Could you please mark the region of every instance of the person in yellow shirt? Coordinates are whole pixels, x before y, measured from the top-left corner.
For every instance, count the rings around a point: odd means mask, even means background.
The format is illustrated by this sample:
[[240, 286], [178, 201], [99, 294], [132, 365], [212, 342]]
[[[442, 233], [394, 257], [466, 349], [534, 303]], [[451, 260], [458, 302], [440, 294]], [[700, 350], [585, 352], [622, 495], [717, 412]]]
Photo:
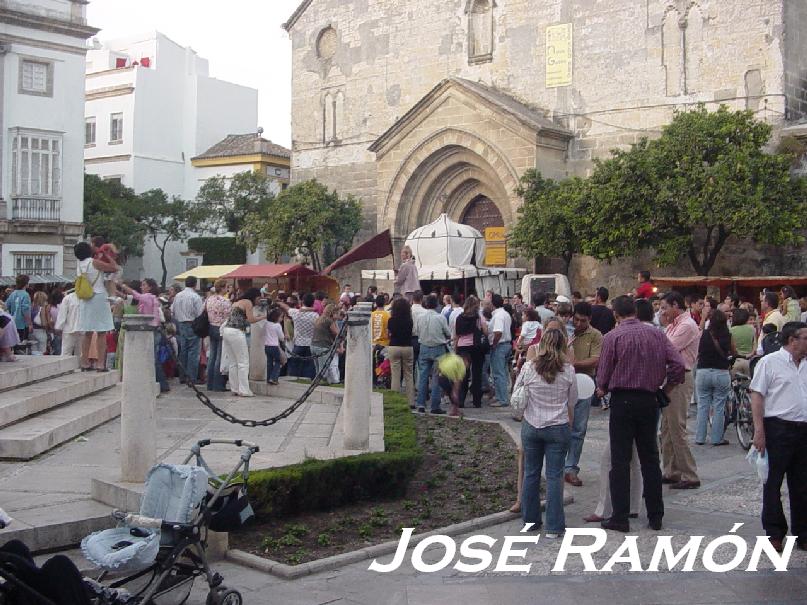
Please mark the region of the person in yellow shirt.
[[389, 346], [388, 322], [391, 314], [385, 308], [385, 297], [382, 295], [378, 295], [375, 300], [375, 309], [371, 315], [371, 330], [372, 342], [374, 346], [385, 347]]

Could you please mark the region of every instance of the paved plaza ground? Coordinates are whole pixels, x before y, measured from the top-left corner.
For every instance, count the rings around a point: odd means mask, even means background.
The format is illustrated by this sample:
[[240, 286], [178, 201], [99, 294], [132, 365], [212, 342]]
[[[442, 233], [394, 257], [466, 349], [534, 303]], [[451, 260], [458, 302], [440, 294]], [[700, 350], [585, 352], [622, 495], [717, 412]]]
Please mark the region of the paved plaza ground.
[[[530, 574], [485, 572], [465, 575], [450, 568], [431, 574], [417, 573], [408, 561], [394, 573], [382, 574], [367, 571], [369, 560], [295, 580], [284, 580], [225, 561], [217, 562], [214, 567], [224, 575], [226, 584], [243, 592], [246, 604], [321, 605], [333, 603], [352, 605], [430, 605], [461, 603], [465, 605], [522, 605], [526, 603], [692, 604], [699, 603], [807, 603], [807, 553], [795, 550], [787, 573], [772, 572], [712, 574], [703, 570], [700, 556], [693, 573], [583, 573], [579, 558], [573, 558], [564, 573], [551, 573], [561, 543], [541, 541], [529, 549], [527, 559], [533, 565]], [[44, 519], [64, 512], [105, 514], [110, 509], [90, 499], [90, 478], [117, 478], [119, 421], [115, 420], [86, 434], [84, 438], [57, 449], [27, 464], [0, 463], [0, 486], [4, 505], [20, 524], [35, 524]], [[198, 403], [188, 389], [177, 386], [170, 395], [158, 399], [158, 448], [161, 458], [177, 462], [190, 443], [205, 436], [255, 439], [263, 448], [255, 467], [288, 463], [305, 456], [317, 455], [327, 440], [334, 438], [338, 406], [335, 400], [307, 403], [294, 415], [271, 428], [249, 429], [225, 424]], [[759, 533], [760, 487], [736, 442], [736, 435], [728, 433], [733, 445], [725, 447], [693, 446], [703, 484], [701, 490], [677, 492], [665, 488], [665, 535], [672, 535], [674, 544], [681, 545], [692, 535], [716, 536], [728, 533], [734, 523], [745, 523], [738, 533], [751, 539]], [[596, 409], [592, 413], [581, 463], [583, 487], [566, 489], [576, 500], [566, 508], [568, 527], [585, 526], [581, 517], [592, 512], [597, 501], [600, 454], [607, 435], [607, 413]], [[285, 400], [265, 398], [238, 400], [217, 393], [216, 400], [226, 403], [229, 411], [244, 417], [266, 417], [283, 408]], [[633, 522], [643, 560], [649, 559], [657, 534], [645, 528], [646, 521], [642, 518]], [[519, 425], [508, 419], [508, 411], [487, 408], [464, 410], [468, 416], [507, 421], [518, 435]], [[518, 533], [522, 525], [515, 520], [477, 532], [497, 538]], [[607, 546], [594, 559], [600, 567], [622, 541], [623, 535], [610, 533]], [[210, 452], [214, 462], [227, 465], [235, 460], [231, 451], [216, 448]], [[204, 583], [198, 582], [189, 604], [205, 603]], [[507, 458], [502, 463], [515, 469], [515, 462]], [[425, 560], [435, 560], [435, 554], [427, 551]], [[389, 554], [381, 562], [392, 560]]]

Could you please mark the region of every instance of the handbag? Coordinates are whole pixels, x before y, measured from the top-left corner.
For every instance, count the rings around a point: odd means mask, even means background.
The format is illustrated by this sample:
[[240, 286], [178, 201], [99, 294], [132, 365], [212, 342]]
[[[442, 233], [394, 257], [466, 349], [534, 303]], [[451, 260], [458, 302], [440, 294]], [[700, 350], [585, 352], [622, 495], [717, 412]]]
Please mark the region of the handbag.
[[210, 325], [209, 318], [206, 307], [205, 307], [200, 315], [193, 320], [191, 326], [193, 333], [200, 338], [205, 338], [209, 336], [210, 330]]
[[482, 356], [487, 355], [490, 351], [490, 343], [488, 339], [484, 334], [481, 329], [481, 321], [477, 319], [476, 328], [474, 334], [474, 347], [479, 349]]
[[[527, 388], [531, 383], [527, 383], [525, 380], [519, 383], [517, 378], [517, 383], [512, 392], [510, 398], [510, 406], [515, 411], [522, 412], [526, 409], [528, 401], [528, 392]], [[528, 371], [525, 367], [521, 372]]]

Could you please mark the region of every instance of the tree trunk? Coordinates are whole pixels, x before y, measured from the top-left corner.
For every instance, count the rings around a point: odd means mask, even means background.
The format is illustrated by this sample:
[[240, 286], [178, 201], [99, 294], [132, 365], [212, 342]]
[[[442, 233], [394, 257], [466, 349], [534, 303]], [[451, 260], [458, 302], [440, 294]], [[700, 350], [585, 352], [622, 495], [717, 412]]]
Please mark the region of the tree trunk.
[[710, 227], [707, 233], [707, 237], [702, 249], [702, 257], [699, 258], [698, 253], [693, 243], [688, 249], [687, 254], [691, 264], [697, 275], [702, 276], [708, 276], [731, 233], [722, 226], [717, 226], [717, 236], [713, 241], [712, 237], [714, 232], [715, 227]]
[[573, 253], [565, 253], [561, 255], [564, 262], [564, 274], [569, 278], [570, 266], [573, 259]]
[[[167, 237], [163, 244], [161, 248], [158, 243], [157, 246], [160, 252], [160, 259], [162, 270], [161, 288], [164, 290], [166, 286], [167, 274], [167, 267], [165, 261], [165, 252], [167, 245], [168, 240]], [[156, 243], [156, 237], [155, 239], [155, 245]]]

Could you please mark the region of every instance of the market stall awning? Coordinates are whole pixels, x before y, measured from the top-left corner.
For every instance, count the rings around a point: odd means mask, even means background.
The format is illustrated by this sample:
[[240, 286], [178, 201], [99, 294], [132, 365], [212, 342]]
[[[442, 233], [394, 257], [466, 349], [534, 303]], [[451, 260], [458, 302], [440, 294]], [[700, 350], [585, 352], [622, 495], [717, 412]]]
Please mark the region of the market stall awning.
[[183, 280], [188, 277], [194, 276], [198, 279], [205, 279], [210, 280], [217, 279], [228, 273], [232, 272], [242, 265], [202, 265], [184, 272], [174, 277], [175, 280]]
[[224, 275], [221, 276], [226, 279], [272, 279], [286, 277], [302, 277], [319, 275], [314, 271], [305, 265], [299, 264], [260, 264], [256, 265], [243, 265]]
[[383, 258], [393, 254], [391, 237], [389, 228], [368, 240], [356, 246], [337, 259], [322, 271], [322, 275], [327, 275], [333, 271], [341, 267], [363, 260], [369, 260]]
[[[59, 275], [29, 275], [29, 285], [46, 284], [71, 284], [75, 281], [75, 277], [67, 277]], [[0, 286], [14, 286], [16, 282], [16, 276], [2, 276], [0, 279]]]

